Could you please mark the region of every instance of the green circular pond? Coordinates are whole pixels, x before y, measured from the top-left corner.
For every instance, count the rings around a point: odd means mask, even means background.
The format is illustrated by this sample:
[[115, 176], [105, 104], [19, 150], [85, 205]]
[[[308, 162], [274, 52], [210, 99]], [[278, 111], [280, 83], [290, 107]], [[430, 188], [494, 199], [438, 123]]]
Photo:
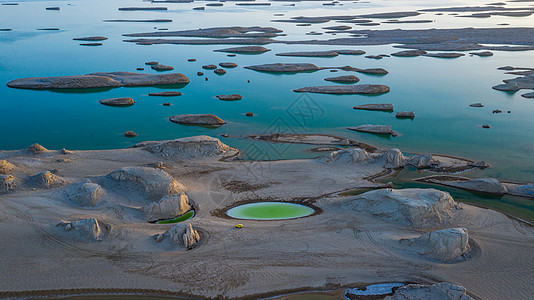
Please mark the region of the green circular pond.
[[277, 202], [260, 202], [256, 203], [253, 203], [241, 205], [230, 209], [227, 211], [227, 215], [233, 218], [251, 220], [280, 220], [298, 218], [312, 215], [315, 211], [313, 208], [303, 205], [291, 203]]

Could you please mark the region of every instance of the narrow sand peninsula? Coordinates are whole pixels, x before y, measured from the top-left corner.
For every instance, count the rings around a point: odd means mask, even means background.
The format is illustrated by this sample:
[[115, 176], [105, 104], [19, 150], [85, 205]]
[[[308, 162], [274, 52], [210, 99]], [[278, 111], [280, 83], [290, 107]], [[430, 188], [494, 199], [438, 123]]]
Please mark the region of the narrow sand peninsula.
[[[368, 151], [358, 148], [340, 150], [316, 159], [259, 162], [235, 160], [238, 151], [212, 138], [201, 136], [168, 141], [139, 143], [135, 148], [100, 151], [49, 150], [36, 144], [25, 150], [0, 152], [3, 169], [0, 208], [0, 250], [4, 258], [0, 268], [1, 296], [13, 291], [88, 288], [141, 289], [158, 289], [203, 297], [243, 297], [308, 288], [355, 286], [380, 282], [410, 282], [430, 284], [445, 281], [463, 286], [471, 296], [486, 299], [529, 298], [534, 284], [533, 271], [534, 229], [494, 211], [455, 202], [448, 193], [432, 189], [379, 189], [356, 196], [341, 196], [337, 192], [360, 187], [381, 188], [370, 179], [408, 164], [426, 168], [452, 162], [450, 158], [427, 155], [404, 156], [397, 149]], [[309, 205], [318, 210], [314, 216], [284, 221], [240, 221], [223, 216], [226, 209], [237, 204], [261, 200], [289, 201]], [[190, 207], [195, 209], [195, 217], [176, 226], [147, 223], [173, 211], [181, 213]], [[234, 228], [238, 222], [245, 226], [240, 229]]]

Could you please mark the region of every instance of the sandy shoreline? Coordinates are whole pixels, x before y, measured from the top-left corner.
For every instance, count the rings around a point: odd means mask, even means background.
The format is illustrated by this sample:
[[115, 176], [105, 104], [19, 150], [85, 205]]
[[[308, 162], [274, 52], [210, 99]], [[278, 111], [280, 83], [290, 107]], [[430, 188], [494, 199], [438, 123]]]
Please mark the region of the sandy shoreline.
[[[445, 219], [428, 227], [415, 227], [380, 217], [355, 206], [357, 196], [338, 196], [335, 192], [362, 187], [377, 187], [381, 185], [363, 179], [383, 173], [391, 163], [381, 151], [363, 160], [355, 160], [342, 151], [339, 155], [316, 159], [267, 162], [219, 161], [223, 157], [236, 154], [234, 149], [190, 139], [183, 143], [166, 144], [157, 149], [144, 147], [101, 151], [73, 151], [63, 155], [61, 151], [46, 151], [36, 154], [28, 150], [0, 152], [0, 157], [17, 167], [10, 174], [19, 179], [19, 184], [10, 191], [0, 195], [0, 230], [5, 241], [0, 247], [5, 259], [0, 277], [2, 297], [30, 290], [60, 290], [62, 294], [73, 289], [134, 289], [163, 290], [164, 295], [194, 295], [202, 298], [268, 296], [298, 291], [360, 286], [378, 282], [407, 282], [430, 283], [446, 281], [466, 287], [469, 295], [486, 299], [495, 299], [521, 295], [534, 283], [531, 279], [532, 266], [528, 263], [534, 243], [534, 229], [497, 212], [459, 203]], [[148, 224], [140, 211], [140, 206], [155, 200], [152, 193], [125, 183], [113, 183], [108, 175], [117, 169], [132, 166], [159, 167], [186, 188], [186, 194], [198, 207], [195, 217], [188, 221], [197, 229], [208, 233], [209, 238], [190, 251], [166, 242], [157, 243], [153, 237], [170, 229], [172, 225]], [[464, 226], [481, 250], [467, 260], [451, 264], [434, 261], [399, 244], [399, 239], [412, 238], [427, 231]], [[323, 210], [314, 216], [284, 221], [245, 221], [218, 217], [215, 212], [238, 203], [264, 199], [309, 203]], [[62, 220], [77, 220], [94, 217], [111, 228], [99, 241], [88, 241], [55, 225]], [[66, 197], [65, 190], [85, 177], [100, 184], [105, 191], [102, 200], [94, 206], [81, 206]], [[64, 185], [46, 188], [36, 185], [33, 174], [54, 169], [55, 175], [65, 181]], [[238, 222], [244, 224], [243, 230], [234, 228]], [[234, 192], [227, 189], [230, 182]]]
[[[48, 150], [37, 143], [24, 150], [0, 151], [0, 299], [86, 299], [110, 297], [148, 299], [262, 299], [298, 300], [317, 295], [332, 299], [377, 299], [356, 294], [374, 285], [386, 285], [384, 299], [531, 299], [534, 291], [534, 225], [508, 213], [531, 217], [534, 189], [528, 155], [534, 146], [519, 123], [528, 124], [527, 108], [511, 94], [523, 89], [534, 90], [534, 68], [505, 66], [497, 69], [516, 76], [492, 87], [502, 95], [478, 93], [477, 86], [500, 62], [515, 65], [534, 49], [534, 28], [516, 18], [533, 18], [534, 7], [522, 0], [476, 6], [436, 7], [436, 3], [417, 8], [411, 3], [386, 4], [343, 0], [329, 3], [289, 3], [248, 0], [221, 3], [163, 0], [138, 6], [84, 2], [48, 7], [31, 2], [1, 4], [8, 28], [0, 28], [10, 59], [0, 63], [5, 72], [6, 124], [15, 125], [16, 130], [6, 130], [5, 146], [36, 138], [56, 146], [50, 139], [57, 136], [61, 144], [103, 146], [108, 150]], [[302, 212], [292, 219], [271, 220], [229, 217], [229, 209], [261, 202], [259, 207], [291, 207]], [[253, 157], [259, 143], [275, 149], [293, 145], [296, 150], [280, 151], [279, 160], [243, 160], [240, 155]], [[380, 135], [365, 140], [392, 147], [424, 147], [432, 152], [465, 153], [468, 158], [376, 146], [343, 136], [360, 137], [360, 132]], [[313, 93], [312, 106], [300, 107], [299, 98], [287, 106], [288, 94]], [[278, 118], [290, 127], [286, 132], [277, 123], [261, 128], [277, 111], [300, 125]], [[214, 136], [221, 136], [243, 149], [236, 149], [210, 136], [199, 136], [208, 131]], [[108, 92], [98, 105], [84, 105], [96, 102], [89, 93]], [[173, 140], [141, 142], [146, 138], [162, 138], [190, 136]], [[525, 182], [506, 181], [515, 170]], [[109, 132], [124, 132], [122, 143], [114, 144], [116, 137]], [[131, 148], [113, 149], [131, 141], [139, 142]], [[36, 44], [48, 46], [34, 53], [31, 37]], [[483, 161], [476, 161], [476, 154], [493, 163], [495, 168]], [[29, 14], [34, 16], [30, 22], [16, 16]], [[94, 74], [96, 66], [112, 69]], [[108, 106], [134, 106], [128, 111]], [[305, 159], [285, 158], [316, 155], [320, 157]], [[458, 82], [473, 75], [473, 83]], [[312, 134], [312, 130], [339, 134]], [[308, 109], [312, 117], [303, 115], [301, 109]], [[141, 47], [135, 45], [183, 45]], [[184, 96], [176, 99], [152, 96]], [[534, 99], [533, 92], [521, 96]]]

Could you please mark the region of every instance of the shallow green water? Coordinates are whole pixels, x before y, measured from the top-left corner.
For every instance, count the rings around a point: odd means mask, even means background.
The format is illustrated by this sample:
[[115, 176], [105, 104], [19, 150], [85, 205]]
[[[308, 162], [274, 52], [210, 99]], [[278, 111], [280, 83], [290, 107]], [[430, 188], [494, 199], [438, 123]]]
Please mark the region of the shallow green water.
[[227, 215], [233, 218], [239, 219], [260, 220], [277, 220], [290, 219], [308, 216], [314, 213], [315, 210], [307, 206], [292, 203], [274, 202], [259, 202], [257, 203], [253, 203], [241, 205], [233, 208], [227, 211]]
[[172, 224], [182, 222], [190, 219], [194, 217], [195, 213], [194, 211], [190, 211], [178, 217], [171, 219], [163, 220], [156, 222], [159, 224]]

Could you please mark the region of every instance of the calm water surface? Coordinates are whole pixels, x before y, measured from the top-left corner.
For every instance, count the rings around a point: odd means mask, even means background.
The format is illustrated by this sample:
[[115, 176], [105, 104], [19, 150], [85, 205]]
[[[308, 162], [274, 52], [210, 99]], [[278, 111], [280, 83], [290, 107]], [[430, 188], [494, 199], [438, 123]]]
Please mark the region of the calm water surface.
[[273, 202], [259, 202], [257, 203], [244, 204], [233, 208], [227, 211], [227, 215], [233, 218], [251, 220], [278, 220], [291, 219], [308, 216], [313, 214], [315, 210], [307, 206], [293, 203]]

